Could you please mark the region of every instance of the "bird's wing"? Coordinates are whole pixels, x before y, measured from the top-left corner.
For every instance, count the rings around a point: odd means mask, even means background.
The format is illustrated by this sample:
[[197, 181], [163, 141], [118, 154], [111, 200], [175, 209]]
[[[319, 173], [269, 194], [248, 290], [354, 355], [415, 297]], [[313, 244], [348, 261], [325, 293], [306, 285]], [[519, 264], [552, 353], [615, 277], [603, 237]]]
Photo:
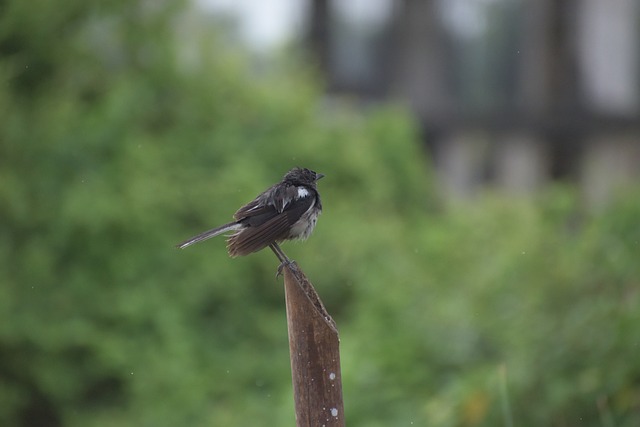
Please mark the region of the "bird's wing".
[[298, 191], [297, 187], [292, 185], [284, 186], [280, 186], [276, 185], [268, 189], [259, 195], [253, 200], [240, 208], [233, 216], [237, 221], [241, 221], [246, 218], [258, 216], [270, 211], [274, 210], [278, 213], [283, 212], [291, 202], [295, 200], [298, 196]]
[[[245, 255], [260, 250], [274, 242], [286, 239], [291, 228], [314, 203], [314, 196], [310, 194], [306, 197], [302, 197], [293, 203], [289, 202], [281, 212], [273, 205], [260, 206], [256, 205], [251, 206], [252, 202], [237, 212], [243, 212], [245, 216], [238, 221], [246, 227], [229, 237], [228, 242], [228, 248], [231, 256]], [[243, 211], [246, 207], [250, 207], [250, 209]]]

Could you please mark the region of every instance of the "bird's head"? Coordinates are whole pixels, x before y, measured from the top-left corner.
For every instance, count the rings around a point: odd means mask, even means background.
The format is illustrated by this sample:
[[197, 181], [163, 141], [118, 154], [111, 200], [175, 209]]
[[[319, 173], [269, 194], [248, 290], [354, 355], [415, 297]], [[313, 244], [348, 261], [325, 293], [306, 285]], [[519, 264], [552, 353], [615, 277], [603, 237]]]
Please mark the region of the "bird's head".
[[311, 170], [306, 168], [296, 167], [292, 169], [284, 176], [283, 181], [290, 183], [294, 185], [300, 185], [315, 186], [316, 182], [324, 176], [324, 175]]

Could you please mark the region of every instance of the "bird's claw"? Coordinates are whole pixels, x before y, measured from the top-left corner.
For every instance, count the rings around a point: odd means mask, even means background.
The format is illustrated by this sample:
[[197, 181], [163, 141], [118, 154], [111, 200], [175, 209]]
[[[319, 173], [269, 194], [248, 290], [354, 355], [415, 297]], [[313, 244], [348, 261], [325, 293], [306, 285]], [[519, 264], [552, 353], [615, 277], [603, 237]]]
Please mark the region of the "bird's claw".
[[278, 266], [276, 274], [276, 279], [281, 276], [284, 274], [282, 272], [285, 266], [290, 266], [294, 262], [288, 259], [287, 260], [280, 262], [282, 263]]

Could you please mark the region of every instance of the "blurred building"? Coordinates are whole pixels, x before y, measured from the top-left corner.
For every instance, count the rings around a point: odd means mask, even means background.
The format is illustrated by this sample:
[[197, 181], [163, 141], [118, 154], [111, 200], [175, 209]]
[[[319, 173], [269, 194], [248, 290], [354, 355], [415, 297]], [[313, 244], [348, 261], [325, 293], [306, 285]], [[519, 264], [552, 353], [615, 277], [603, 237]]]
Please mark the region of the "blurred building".
[[588, 202], [598, 205], [606, 202], [616, 190], [640, 178], [640, 3], [635, 0], [439, 0], [377, 0], [373, 2], [310, 0], [308, 42], [324, 71], [330, 92], [355, 94], [365, 100], [394, 99], [408, 104], [419, 118], [445, 193], [452, 198], [467, 198], [489, 183], [513, 193], [530, 193], [551, 180], [567, 180], [581, 184]]
[[[514, 194], [528, 194], [554, 180], [578, 183], [590, 205], [604, 205], [619, 189], [640, 181], [640, 2], [633, 0], [277, 0], [278, 10], [289, 12], [288, 20], [273, 27], [297, 32], [323, 72], [329, 95], [350, 95], [366, 104], [392, 100], [409, 106], [421, 123], [424, 139], [434, 161], [443, 193], [452, 199], [469, 198], [488, 185]], [[251, 16], [265, 16], [252, 2], [245, 10], [252, 10]], [[246, 25], [255, 40], [259, 24]]]

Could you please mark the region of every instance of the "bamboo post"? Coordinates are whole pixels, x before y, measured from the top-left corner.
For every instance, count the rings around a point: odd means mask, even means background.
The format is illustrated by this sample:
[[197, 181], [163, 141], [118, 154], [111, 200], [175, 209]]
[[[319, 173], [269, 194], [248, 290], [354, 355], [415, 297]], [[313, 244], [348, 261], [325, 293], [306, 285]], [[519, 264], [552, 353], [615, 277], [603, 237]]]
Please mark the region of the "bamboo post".
[[296, 418], [296, 426], [301, 427], [315, 427], [322, 426], [345, 427], [340, 364], [338, 332], [335, 323], [326, 310], [317, 293], [302, 271], [295, 262], [288, 261], [280, 267], [284, 273], [284, 282], [292, 377]]

